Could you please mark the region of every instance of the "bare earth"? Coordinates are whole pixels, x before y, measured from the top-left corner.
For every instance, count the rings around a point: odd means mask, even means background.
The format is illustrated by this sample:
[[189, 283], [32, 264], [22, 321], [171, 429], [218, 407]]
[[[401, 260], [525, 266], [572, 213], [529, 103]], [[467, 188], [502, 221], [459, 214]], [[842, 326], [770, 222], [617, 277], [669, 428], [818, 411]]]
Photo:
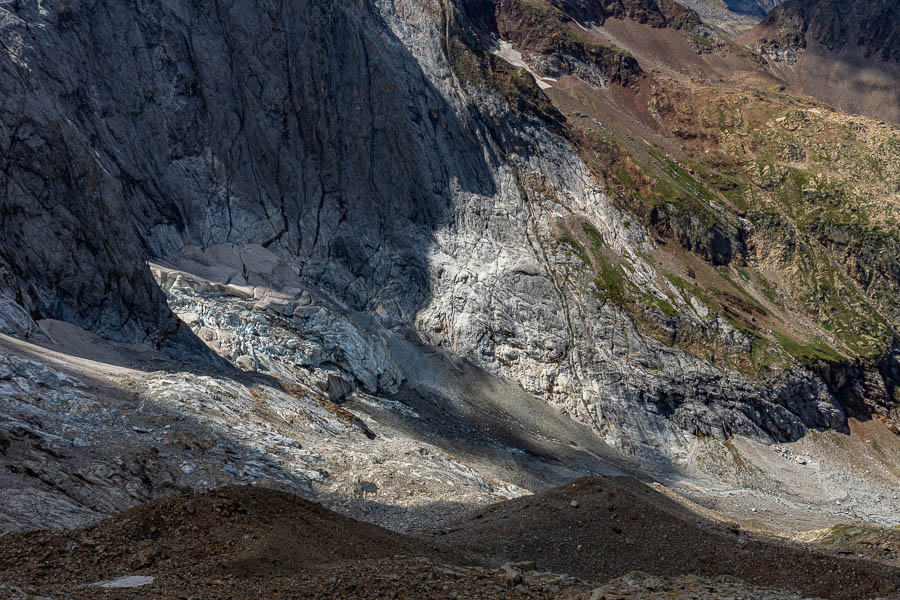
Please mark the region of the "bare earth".
[[0, 538], [0, 592], [6, 597], [253, 598], [260, 597], [337, 598], [360, 597], [419, 598], [663, 598], [798, 598], [802, 595], [827, 598], [876, 598], [898, 593], [900, 570], [875, 561], [849, 558], [837, 551], [815, 550], [801, 544], [767, 539], [696, 515], [648, 486], [629, 478], [600, 477], [582, 479], [545, 493], [490, 505], [417, 536], [404, 535], [354, 520], [288, 493], [256, 487], [233, 487], [154, 500], [82, 530], [15, 532]]

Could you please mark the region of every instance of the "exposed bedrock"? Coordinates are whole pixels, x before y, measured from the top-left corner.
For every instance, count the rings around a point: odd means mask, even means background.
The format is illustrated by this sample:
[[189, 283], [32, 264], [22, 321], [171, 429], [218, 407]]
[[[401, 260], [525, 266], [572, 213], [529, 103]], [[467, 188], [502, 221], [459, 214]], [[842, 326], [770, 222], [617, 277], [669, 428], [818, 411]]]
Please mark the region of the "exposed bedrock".
[[[628, 262], [628, 278], [652, 293], [658, 277], [644, 256], [651, 247], [646, 231], [613, 205], [574, 149], [542, 120], [519, 111], [501, 95], [458, 77], [447, 59], [446, 19], [468, 17], [451, 2], [430, 0], [196, 3], [172, 0], [135, 4], [103, 0], [42, 3], [22, 0], [0, 6], [0, 33], [6, 49], [0, 58], [0, 151], [3, 155], [0, 256], [10, 267], [9, 295], [34, 317], [64, 319], [119, 341], [150, 341], [196, 355], [200, 342], [171, 312], [145, 261], [171, 259], [175, 270], [191, 271], [177, 260], [187, 254], [230, 269], [221, 284], [286, 285], [293, 336], [322, 345], [323, 362], [343, 378], [390, 391], [403, 382], [389, 356], [390, 339], [415, 328], [423, 339], [521, 385], [529, 392], [594, 426], [606, 440], [623, 449], [659, 459], [677, 459], [696, 434], [723, 436], [740, 433], [763, 439], [793, 440], [812, 428], [845, 428], [846, 415], [822, 379], [803, 369], [782, 372], [755, 382], [642, 336], [629, 315], [565, 276], [568, 259], [558, 245], [557, 223], [574, 215], [592, 224], [605, 246]], [[175, 286], [173, 278], [165, 287], [173, 305], [218, 292], [202, 285]], [[738, 348], [746, 341], [723, 321], [720, 342]], [[728, 262], [732, 249], [710, 239], [710, 253]], [[252, 275], [261, 269], [286, 275], [255, 284]], [[376, 357], [353, 356], [334, 367], [334, 349]], [[348, 332], [346, 336], [321, 336], [325, 322]], [[240, 256], [246, 247], [262, 263], [245, 264]], [[239, 248], [225, 259], [214, 252], [222, 247]], [[238, 322], [233, 335], [251, 335]], [[335, 379], [335, 395], [347, 392]]]

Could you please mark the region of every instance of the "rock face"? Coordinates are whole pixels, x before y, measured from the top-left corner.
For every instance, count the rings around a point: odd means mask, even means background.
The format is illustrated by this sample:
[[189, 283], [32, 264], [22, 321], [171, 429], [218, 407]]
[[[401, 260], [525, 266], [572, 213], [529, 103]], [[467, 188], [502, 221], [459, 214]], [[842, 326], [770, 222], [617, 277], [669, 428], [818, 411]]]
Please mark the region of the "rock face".
[[817, 42], [832, 51], [839, 50], [847, 46], [858, 46], [866, 58], [873, 56], [885, 61], [900, 61], [900, 47], [897, 39], [898, 31], [897, 26], [898, 8], [896, 3], [885, 0], [849, 4], [833, 0], [791, 0], [781, 5], [763, 20], [759, 29], [774, 32], [767, 40], [770, 46], [804, 51], [809, 43]]
[[740, 14], [751, 15], [755, 17], [762, 17], [779, 5], [782, 0], [728, 0], [724, 3], [730, 11]]
[[281, 249], [300, 260], [310, 277], [336, 289], [352, 304], [382, 311], [396, 319], [409, 319], [428, 292], [423, 253], [430, 231], [448, 215], [450, 179], [462, 190], [491, 194], [494, 190], [482, 150], [373, 6], [350, 10], [322, 2], [309, 11], [291, 8], [262, 11], [253, 3], [200, 10], [175, 1], [137, 11], [110, 3], [65, 3], [46, 7], [29, 2], [3, 8], [3, 37], [12, 41], [4, 58], [3, 153], [6, 157], [3, 242], [21, 289], [38, 314], [73, 321], [116, 339], [165, 338], [177, 327], [142, 258], [177, 253], [187, 243], [255, 242]]
[[[56, 340], [75, 330], [82, 356], [102, 347], [99, 363], [72, 356], [38, 353], [38, 347], [3, 339], [0, 347], [0, 533], [18, 529], [77, 527], [116, 513], [146, 499], [183, 490], [238, 483], [279, 487], [327, 500], [357, 498], [361, 478], [375, 488], [385, 520], [399, 524], [410, 518], [399, 503], [432, 503], [437, 498], [452, 501], [494, 500], [524, 493], [518, 487], [465, 466], [436, 447], [398, 435], [374, 437], [362, 421], [328, 401], [320, 391], [298, 385], [283, 389], [270, 378], [188, 373], [159, 353], [143, 347], [110, 344], [58, 321], [52, 327], [42, 322]], [[109, 366], [134, 351], [154, 354], [157, 361], [137, 361], [143, 370], [153, 363], [155, 372]]]
[[896, 91], [900, 82], [900, 8], [893, 0], [873, 0], [865, 2], [845, 2], [838, 0], [790, 0], [780, 5], [752, 30], [741, 36], [739, 40], [755, 47], [774, 63], [774, 71], [800, 90], [824, 100], [848, 112], [867, 114], [898, 123], [900, 119], [900, 107]]
[[[397, 394], [405, 379], [395, 341], [411, 337], [508, 379], [591, 425], [617, 447], [661, 460], [677, 459], [694, 435], [742, 434], [764, 439], [793, 440], [811, 427], [843, 429], [847, 416], [823, 380], [799, 366], [758, 382], [643, 336], [628, 313], [590, 289], [578, 289], [566, 275], [580, 264], [559, 239], [574, 214], [599, 235], [599, 244], [628, 262], [627, 277], [653, 296], [667, 297], [647, 256], [654, 246], [647, 231], [613, 201], [559, 127], [562, 120], [528, 74], [457, 40], [482, 35], [491, 3], [426, 0], [369, 0], [355, 3], [321, 0], [304, 4], [166, 0], [135, 6], [104, 0], [42, 3], [24, 0], [0, 6], [0, 28], [6, 51], [0, 59], [0, 151], [4, 159], [0, 258], [7, 264], [6, 295], [31, 317], [64, 319], [118, 341], [151, 342], [187, 357], [206, 347], [174, 317], [145, 260], [156, 260], [155, 276], [196, 333], [241, 367], [288, 373], [295, 361], [330, 372], [321, 388], [338, 400], [354, 388]], [[627, 84], [641, 73], [623, 54], [613, 61], [592, 45], [584, 59], [612, 81]], [[265, 314], [275, 315], [298, 344], [296, 352], [259, 340]], [[742, 333], [723, 320], [716, 327], [723, 345], [749, 351]], [[244, 288], [240, 308], [212, 309], [231, 285]], [[477, 78], [483, 64], [502, 75], [489, 87]], [[553, 64], [552, 76], [571, 76], [575, 62]], [[675, 308], [700, 324], [689, 299]], [[710, 256], [735, 252], [711, 238]]]

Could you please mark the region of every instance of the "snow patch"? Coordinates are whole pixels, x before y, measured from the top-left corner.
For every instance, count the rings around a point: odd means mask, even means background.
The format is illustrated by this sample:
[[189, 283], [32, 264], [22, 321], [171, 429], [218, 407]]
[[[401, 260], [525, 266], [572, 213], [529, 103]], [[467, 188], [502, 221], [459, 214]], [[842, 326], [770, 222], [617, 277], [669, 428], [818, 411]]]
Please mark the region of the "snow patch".
[[524, 60], [521, 54], [510, 42], [499, 40], [499, 46], [491, 51], [493, 54], [502, 58], [514, 66], [524, 68], [527, 72], [533, 76], [538, 86], [542, 89], [546, 89], [553, 86], [548, 81], [556, 81], [554, 80], [541, 78]]
[[148, 585], [153, 583], [156, 577], [148, 576], [125, 576], [115, 579], [96, 583], [91, 587], [110, 588], [133, 588]]

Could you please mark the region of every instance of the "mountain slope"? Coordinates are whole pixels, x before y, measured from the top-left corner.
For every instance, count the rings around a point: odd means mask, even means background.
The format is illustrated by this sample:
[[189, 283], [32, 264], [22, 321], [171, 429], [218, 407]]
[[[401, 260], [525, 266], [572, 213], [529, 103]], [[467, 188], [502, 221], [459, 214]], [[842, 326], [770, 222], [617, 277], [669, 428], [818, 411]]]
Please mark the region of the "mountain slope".
[[770, 60], [772, 71], [798, 90], [819, 98], [847, 112], [865, 114], [900, 124], [900, 6], [889, 0], [874, 0], [866, 2], [843, 2], [839, 0], [790, 0], [776, 8], [754, 29], [737, 39], [756, 48]]
[[694, 11], [709, 25], [717, 27], [728, 35], [734, 37], [746, 32], [755, 26], [774, 8], [780, 4], [780, 0], [685, 0], [681, 3]]
[[[893, 191], [897, 176], [896, 129], [824, 111], [808, 99], [785, 91], [754, 55], [707, 29], [687, 12], [679, 19], [620, 18], [589, 13], [574, 3], [497, 3], [493, 20], [480, 18], [482, 37], [468, 43], [473, 53], [456, 68], [476, 84], [503, 89], [487, 76], [472, 77], [472, 57], [513, 56], [537, 78], [538, 85], [564, 117], [563, 133], [598, 179], [607, 185], [611, 200], [651, 231], [652, 254], [646, 262], [624, 253], [589, 215], [572, 214], [559, 220], [554, 237], [570, 259], [556, 259], [561, 285], [575, 297], [585, 323], [593, 319], [589, 306], [594, 302], [623, 308], [640, 334], [754, 378], [779, 379], [789, 365], [796, 374], [798, 361], [819, 372], [849, 412], [868, 419], [873, 411], [889, 416], [895, 403], [896, 319], [896, 196]], [[635, 343], [623, 342], [627, 355], [635, 354]], [[855, 384], [836, 383], [847, 375]], [[685, 300], [699, 309], [685, 311]], [[664, 377], [665, 367], [650, 376]]]
[[[264, 370], [290, 383], [323, 382], [335, 401], [354, 393], [400, 395], [420, 376], [410, 345], [521, 385], [528, 394], [566, 411], [620, 449], [660, 461], [682, 461], [700, 437], [744, 435], [761, 440], [796, 440], [812, 428], [848, 431], [847, 417], [896, 419], [897, 347], [896, 130], [864, 119], [850, 120], [780, 86], [750, 51], [725, 39], [689, 10], [671, 1], [397, 0], [349, 4], [322, 0], [309, 7], [216, 2], [204, 7], [164, 1], [140, 8], [107, 2], [4, 5], [1, 84], [10, 91], [3, 110], [3, 228], [6, 296], [34, 319], [63, 319], [119, 341], [149, 342], [186, 356], [200, 353], [197, 338], [172, 319], [166, 301], [221, 355], [244, 368]], [[441, 399], [463, 395], [455, 383], [427, 381]], [[822, 147], [835, 137], [843, 141], [836, 155]]]
[[247, 598], [280, 594], [303, 597], [344, 598], [370, 594], [398, 598], [579, 598], [602, 597], [651, 598], [732, 597], [795, 600], [808, 595], [839, 599], [878, 598], [897, 591], [900, 575], [896, 566], [810, 549], [762, 537], [700, 515], [649, 486], [630, 478], [585, 478], [538, 495], [484, 507], [467, 519], [440, 523], [440, 529], [418, 536], [403, 535], [353, 520], [286, 493], [260, 488], [234, 486], [151, 501], [82, 530], [18, 532], [0, 538], [0, 580], [22, 593], [58, 596], [110, 597], [109, 582], [133, 583], [127, 597], [147, 598], [169, 597], [189, 591], [194, 598]]

